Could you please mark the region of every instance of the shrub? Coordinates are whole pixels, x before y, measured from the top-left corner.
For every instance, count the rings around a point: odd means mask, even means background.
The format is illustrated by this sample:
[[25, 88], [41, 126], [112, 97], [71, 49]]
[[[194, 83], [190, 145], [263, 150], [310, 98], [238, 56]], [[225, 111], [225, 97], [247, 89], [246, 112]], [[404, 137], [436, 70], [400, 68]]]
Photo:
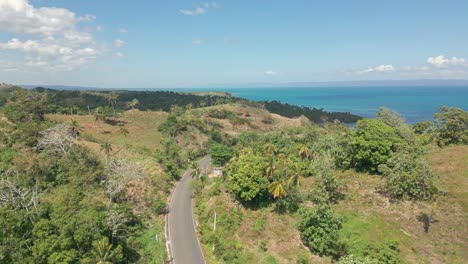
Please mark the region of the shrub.
[[438, 144], [442, 146], [450, 144], [468, 144], [468, 112], [463, 110], [459, 108], [441, 107], [440, 109], [441, 113], [434, 114], [436, 121], [436, 135]]
[[372, 172], [377, 172], [378, 166], [385, 163], [392, 156], [396, 144], [401, 143], [401, 139], [397, 135], [395, 129], [383, 122], [378, 120], [365, 119], [357, 122], [355, 130], [352, 134], [351, 146], [352, 150], [352, 162], [355, 167], [359, 169], [368, 170]]
[[265, 175], [263, 175], [264, 166], [263, 162], [263, 158], [254, 154], [251, 149], [246, 149], [239, 157], [232, 161], [232, 162], [226, 171], [228, 176], [228, 180], [229, 184], [228, 189], [235, 195], [236, 199], [245, 202], [249, 202], [255, 200], [259, 200], [266, 195], [266, 191], [268, 187], [268, 180]]
[[233, 154], [233, 150], [230, 148], [224, 145], [217, 143], [214, 143], [210, 144], [209, 149], [208, 151], [212, 158], [212, 161], [214, 165], [222, 165], [224, 164], [232, 158]]
[[379, 170], [385, 178], [386, 182], [386, 190], [394, 199], [401, 199], [405, 197], [418, 200], [426, 200], [431, 198], [437, 191], [433, 183], [435, 175], [429, 163], [425, 157], [416, 152], [399, 152], [394, 155], [387, 163], [379, 166]]
[[320, 255], [336, 255], [338, 248], [338, 231], [342, 228], [341, 219], [333, 215], [332, 209], [327, 205], [321, 205], [314, 208], [301, 207], [298, 211], [299, 218], [298, 222], [298, 226], [301, 236], [304, 241], [312, 250]]

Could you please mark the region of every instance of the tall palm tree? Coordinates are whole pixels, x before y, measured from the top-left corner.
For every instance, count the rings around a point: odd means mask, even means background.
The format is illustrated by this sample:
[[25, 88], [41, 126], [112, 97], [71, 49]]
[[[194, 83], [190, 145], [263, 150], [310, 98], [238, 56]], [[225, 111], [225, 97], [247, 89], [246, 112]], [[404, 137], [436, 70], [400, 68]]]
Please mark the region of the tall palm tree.
[[127, 103], [126, 106], [128, 108], [134, 109], [140, 104], [138, 99], [134, 98], [132, 101]]
[[111, 251], [112, 246], [109, 242], [107, 238], [103, 238], [103, 239], [96, 241], [92, 243], [93, 245], [92, 253], [94, 258], [93, 261], [97, 264], [112, 264], [111, 260], [113, 256], [112, 252]]
[[105, 121], [105, 117], [103, 113], [102, 108], [96, 108], [94, 112], [94, 117], [96, 124], [97, 122], [99, 127], [100, 122], [104, 122]]
[[276, 147], [270, 142], [269, 142], [265, 144], [263, 150], [264, 148], [264, 154], [267, 156], [273, 156], [276, 152]]
[[192, 179], [194, 177], [198, 177], [202, 174], [200, 166], [198, 162], [194, 161], [191, 165], [192, 172], [191, 170], [191, 175]]
[[296, 172], [294, 174], [289, 177], [288, 182], [288, 186], [295, 186], [297, 187], [302, 200], [303, 201], [304, 201], [301, 189], [301, 183], [302, 175], [300, 173]]
[[282, 182], [278, 180], [269, 184], [268, 189], [268, 190], [273, 197], [276, 198], [283, 198], [287, 196], [287, 193]]
[[265, 170], [266, 174], [269, 178], [272, 178], [274, 175], [276, 171], [276, 166], [274, 160], [275, 159], [270, 159], [270, 161], [269, 161]]
[[303, 160], [305, 159], [309, 159], [310, 157], [310, 151], [306, 144], [303, 144], [300, 149], [299, 152], [299, 154]]
[[281, 167], [282, 175], [282, 176], [286, 177], [288, 174], [288, 169], [294, 165], [293, 161], [291, 160], [288, 154], [285, 154], [281, 153], [279, 159]]
[[110, 153], [112, 150], [112, 146], [109, 142], [105, 142], [101, 144], [100, 149], [100, 150], [104, 152], [106, 156], [106, 163], [108, 160], [108, 156], [109, 158]]
[[71, 133], [73, 138], [76, 139], [77, 139], [79, 135], [82, 130], [81, 126], [79, 125], [78, 121], [72, 118], [71, 121]]
[[114, 119], [116, 115], [115, 108], [119, 95], [115, 92], [114, 91], [112, 92], [111, 93], [107, 95], [107, 100], [112, 107], [113, 109]]

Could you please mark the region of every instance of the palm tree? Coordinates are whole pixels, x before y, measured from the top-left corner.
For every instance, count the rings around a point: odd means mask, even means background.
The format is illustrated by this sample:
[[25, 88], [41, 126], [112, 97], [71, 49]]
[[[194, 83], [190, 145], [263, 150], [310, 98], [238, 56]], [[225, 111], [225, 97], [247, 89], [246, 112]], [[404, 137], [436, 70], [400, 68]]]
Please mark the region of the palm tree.
[[72, 118], [71, 121], [71, 133], [73, 138], [76, 139], [77, 139], [77, 138], [82, 130], [81, 126], [79, 125], [78, 121]]
[[282, 182], [280, 181], [275, 181], [271, 183], [270, 182], [268, 189], [268, 190], [272, 195], [275, 198], [283, 198], [287, 196], [287, 194]]
[[107, 101], [109, 102], [113, 109], [114, 119], [116, 115], [115, 108], [119, 95], [115, 92], [114, 91], [112, 92], [111, 93], [107, 95]]
[[111, 260], [113, 256], [113, 254], [111, 251], [112, 246], [109, 242], [107, 238], [103, 238], [103, 239], [96, 241], [92, 243], [93, 245], [92, 253], [94, 257], [93, 262], [97, 264], [112, 264]]
[[273, 159], [270, 159], [269, 163], [267, 165], [266, 170], [265, 168], [266, 174], [267, 176], [271, 178], [273, 177], [276, 171], [276, 166]]
[[128, 108], [135, 109], [139, 104], [139, 100], [135, 98], [132, 101], [127, 103], [126, 106]]
[[191, 165], [191, 170], [192, 168], [191, 175], [192, 179], [194, 177], [200, 177], [201, 173], [202, 173], [201, 170], [200, 166], [198, 162], [194, 161]]
[[96, 108], [94, 112], [95, 112], [94, 114], [95, 122], [97, 122], [99, 127], [100, 122], [103, 121], [101, 122], [105, 121], [105, 117], [104, 115], [101, 107], [97, 107], [99, 108]]
[[273, 156], [276, 152], [276, 147], [270, 142], [264, 145], [264, 152], [266, 156]]
[[288, 186], [295, 186], [297, 187], [302, 200], [303, 201], [304, 201], [302, 193], [301, 188], [300, 189], [302, 176], [300, 173], [296, 172], [291, 176], [289, 177], [288, 182]]
[[107, 161], [111, 151], [112, 151], [112, 146], [109, 142], [105, 142], [103, 143], [102, 143], [100, 147], [101, 147], [100, 150], [104, 152], [106, 155], [106, 161]]
[[290, 159], [288, 154], [282, 154], [284, 153], [280, 154], [280, 161], [282, 173], [285, 178], [288, 174], [288, 169], [294, 165], [293, 161]]
[[122, 127], [121, 126], [119, 130], [120, 134], [121, 134], [125, 137], [128, 137], [126, 136], [130, 133], [129, 132], [126, 128]]
[[308, 160], [310, 157], [310, 153], [309, 149], [306, 144], [303, 144], [300, 149], [299, 152], [299, 154], [303, 160], [307, 158]]

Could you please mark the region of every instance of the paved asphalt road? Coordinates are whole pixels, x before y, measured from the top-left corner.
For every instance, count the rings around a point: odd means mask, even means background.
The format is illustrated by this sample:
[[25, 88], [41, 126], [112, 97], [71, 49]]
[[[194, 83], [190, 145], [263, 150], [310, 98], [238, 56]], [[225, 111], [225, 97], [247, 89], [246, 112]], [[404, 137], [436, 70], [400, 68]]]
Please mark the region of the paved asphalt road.
[[[192, 190], [190, 184], [191, 180], [191, 171], [189, 168], [183, 175], [180, 181], [175, 188], [170, 204], [168, 217], [169, 245], [170, 243], [169, 249], [172, 253], [172, 262], [168, 263], [179, 264], [204, 264], [205, 262], [196, 234], [194, 223], [192, 208]], [[202, 172], [206, 169], [208, 165], [211, 161], [211, 157], [206, 157], [198, 161]]]

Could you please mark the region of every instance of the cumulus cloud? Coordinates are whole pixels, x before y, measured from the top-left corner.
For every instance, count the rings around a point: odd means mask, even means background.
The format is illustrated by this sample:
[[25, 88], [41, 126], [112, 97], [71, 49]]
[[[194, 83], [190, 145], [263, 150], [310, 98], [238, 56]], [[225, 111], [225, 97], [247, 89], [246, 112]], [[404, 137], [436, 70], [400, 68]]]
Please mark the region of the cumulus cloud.
[[93, 37], [90, 33], [79, 29], [79, 23], [92, 21], [96, 19], [93, 15], [78, 16], [65, 8], [47, 7], [35, 8], [26, 0], [2, 0], [0, 3], [0, 30], [16, 34], [22, 35], [25, 40], [15, 37], [5, 42], [0, 42], [0, 50], [4, 50], [12, 52], [18, 52], [24, 56], [21, 60], [9, 63], [13, 65], [11, 68], [38, 67], [44, 69], [71, 70], [79, 66], [86, 64], [95, 60], [100, 53]]
[[120, 28], [119, 31], [119, 32], [124, 34], [128, 33], [128, 29], [124, 28]]
[[199, 39], [193, 39], [192, 42], [192, 44], [197, 45], [203, 44], [203, 40]]
[[453, 58], [447, 58], [443, 55], [438, 55], [440, 56], [430, 57], [427, 59], [427, 63], [433, 66], [441, 68], [444, 67], [454, 66], [465, 65], [465, 59], [463, 58], [451, 57]]
[[115, 40], [114, 41], [114, 45], [116, 48], [120, 48], [124, 46], [125, 44], [125, 42], [123, 40], [117, 39]]
[[114, 52], [114, 56], [118, 58], [124, 57], [122, 56], [124, 55], [120, 52], [116, 52], [115, 54]]
[[272, 70], [268, 70], [264, 73], [267, 75], [271, 75], [270, 76], [278, 74], [274, 71]]

